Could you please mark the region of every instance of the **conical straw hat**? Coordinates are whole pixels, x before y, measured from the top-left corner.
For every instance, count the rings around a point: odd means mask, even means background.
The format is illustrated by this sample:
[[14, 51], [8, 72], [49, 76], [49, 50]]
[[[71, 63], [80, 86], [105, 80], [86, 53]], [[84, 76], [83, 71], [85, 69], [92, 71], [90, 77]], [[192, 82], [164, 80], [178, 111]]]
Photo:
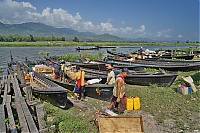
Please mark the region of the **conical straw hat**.
[[194, 92], [198, 91], [197, 90], [193, 82], [193, 80], [191, 76], [187, 76], [189, 77], [182, 77], [183, 81], [184, 81], [190, 84], [191, 87], [193, 91]]

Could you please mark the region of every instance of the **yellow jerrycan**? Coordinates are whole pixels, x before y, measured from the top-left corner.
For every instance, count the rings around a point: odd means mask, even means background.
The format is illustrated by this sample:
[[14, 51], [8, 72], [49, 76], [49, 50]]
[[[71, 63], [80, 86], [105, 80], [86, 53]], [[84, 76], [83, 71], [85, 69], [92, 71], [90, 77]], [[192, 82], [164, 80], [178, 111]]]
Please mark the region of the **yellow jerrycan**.
[[139, 110], [140, 108], [140, 101], [139, 97], [136, 96], [132, 98], [133, 100], [133, 106], [134, 110]]
[[126, 110], [133, 110], [133, 98], [126, 98]]

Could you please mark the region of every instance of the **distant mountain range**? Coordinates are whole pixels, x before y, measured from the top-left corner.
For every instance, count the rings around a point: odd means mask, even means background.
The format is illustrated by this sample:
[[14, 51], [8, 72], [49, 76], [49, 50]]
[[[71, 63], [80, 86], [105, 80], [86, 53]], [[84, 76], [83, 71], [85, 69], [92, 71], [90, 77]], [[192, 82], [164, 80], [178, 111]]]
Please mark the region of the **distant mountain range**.
[[83, 41], [129, 41], [148, 42], [155, 42], [155, 40], [153, 40], [146, 38], [139, 38], [135, 39], [127, 38], [123, 38], [109, 34], [104, 34], [98, 35], [94, 33], [90, 32], [80, 32], [76, 30], [69, 28], [57, 28], [40, 23], [29, 22], [20, 24], [4, 24], [0, 22], [0, 35], [16, 35], [14, 34], [25, 36], [31, 35], [36, 36], [42, 36], [49, 37], [53, 36], [58, 37], [64, 37], [68, 40], [72, 40], [75, 37], [77, 37]]

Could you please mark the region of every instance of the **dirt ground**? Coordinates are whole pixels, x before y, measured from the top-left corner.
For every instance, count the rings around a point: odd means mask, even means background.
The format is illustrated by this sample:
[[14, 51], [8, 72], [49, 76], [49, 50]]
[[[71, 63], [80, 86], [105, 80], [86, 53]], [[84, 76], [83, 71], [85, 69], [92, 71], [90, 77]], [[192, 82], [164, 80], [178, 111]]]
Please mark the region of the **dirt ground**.
[[[154, 117], [149, 113], [142, 110], [130, 110], [132, 111], [127, 110], [121, 115], [127, 115], [125, 116], [131, 115], [135, 115], [137, 116], [142, 115], [143, 124], [144, 130], [145, 133], [184, 133], [191, 133], [191, 132], [186, 132], [183, 130], [178, 129], [174, 128], [175, 123], [176, 122], [170, 119], [166, 120], [162, 123], [163, 124], [157, 122]], [[88, 107], [83, 109], [86, 109], [80, 113], [83, 114], [91, 114], [98, 110], [104, 110], [109, 104], [109, 102], [97, 100], [98, 99], [89, 98], [87, 97], [85, 101], [76, 101], [81, 104], [81, 103], [86, 105]], [[199, 129], [192, 132], [192, 133], [200, 133]]]

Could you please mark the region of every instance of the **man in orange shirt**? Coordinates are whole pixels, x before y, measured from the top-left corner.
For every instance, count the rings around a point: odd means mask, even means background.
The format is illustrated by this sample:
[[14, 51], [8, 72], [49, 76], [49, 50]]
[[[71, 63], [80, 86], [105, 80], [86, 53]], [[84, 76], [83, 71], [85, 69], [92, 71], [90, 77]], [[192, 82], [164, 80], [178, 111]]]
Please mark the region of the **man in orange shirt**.
[[80, 71], [80, 66], [76, 66], [76, 70], [77, 70], [76, 74], [76, 78], [75, 81], [76, 79], [76, 84], [74, 88], [74, 96], [76, 100], [78, 98], [79, 99], [83, 98], [84, 99], [85, 86], [84, 79], [85, 72], [81, 70]]

